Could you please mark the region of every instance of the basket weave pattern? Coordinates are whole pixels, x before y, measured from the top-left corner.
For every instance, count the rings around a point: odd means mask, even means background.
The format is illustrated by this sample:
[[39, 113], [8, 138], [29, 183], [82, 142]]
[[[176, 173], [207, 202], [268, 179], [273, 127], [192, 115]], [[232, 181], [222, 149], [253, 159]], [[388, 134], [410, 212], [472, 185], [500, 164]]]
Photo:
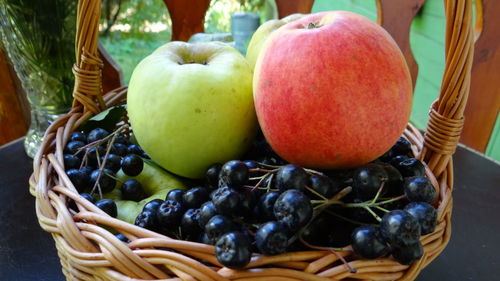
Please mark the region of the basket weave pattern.
[[[438, 224], [435, 231], [420, 238], [424, 248], [424, 257], [410, 266], [402, 265], [387, 257], [374, 260], [356, 260], [350, 252], [339, 252], [358, 273], [353, 274], [340, 262], [337, 255], [328, 251], [306, 251], [271, 256], [255, 255], [245, 270], [234, 270], [223, 267], [214, 256], [214, 246], [173, 239], [110, 217], [94, 205], [79, 196], [64, 170], [63, 149], [73, 131], [90, 117], [111, 106], [126, 103], [126, 87], [120, 88], [105, 94], [102, 93], [101, 78], [102, 63], [97, 52], [98, 27], [100, 15], [100, 0], [80, 0], [78, 7], [76, 47], [76, 62], [72, 70], [76, 77], [73, 109], [66, 115], [54, 122], [46, 132], [43, 145], [34, 161], [34, 172], [30, 180], [30, 192], [36, 199], [36, 211], [41, 227], [52, 235], [55, 240], [63, 271], [68, 280], [274, 280], [334, 280], [347, 278], [377, 280], [413, 280], [424, 267], [440, 254], [448, 242], [451, 234], [451, 224], [453, 173], [451, 154], [455, 151], [464, 121], [463, 114], [469, 90], [473, 52], [472, 8], [471, 0], [445, 0], [446, 23], [446, 66], [439, 98], [431, 107], [429, 124], [424, 136], [414, 127], [409, 124], [403, 135], [412, 143], [412, 150], [417, 157], [426, 163], [427, 174], [439, 190], [438, 213]], [[122, 242], [102, 226], [109, 226], [119, 231], [132, 241], [128, 245]], [[66, 207], [69, 199], [75, 200], [80, 211], [76, 213]], [[176, 251], [156, 250], [161, 247], [172, 249]]]

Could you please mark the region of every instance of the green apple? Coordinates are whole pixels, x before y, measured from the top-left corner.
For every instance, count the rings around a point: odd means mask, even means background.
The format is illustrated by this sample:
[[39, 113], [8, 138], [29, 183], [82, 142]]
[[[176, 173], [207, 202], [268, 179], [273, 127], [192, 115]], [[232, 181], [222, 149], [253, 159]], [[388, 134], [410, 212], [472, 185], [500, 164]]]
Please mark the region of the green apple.
[[221, 163], [241, 156], [253, 141], [258, 126], [253, 102], [252, 83], [252, 71], [245, 58], [236, 50], [225, 43], [213, 42], [192, 44], [181, 42], [170, 42], [160, 47], [139, 63], [132, 74], [128, 91], [128, 116], [137, 141], [143, 149], [158, 164], [175, 174], [190, 178], [201, 178], [209, 165], [217, 162]]
[[266, 40], [273, 31], [286, 24], [301, 18], [306, 15], [297, 13], [288, 16], [281, 19], [275, 19], [267, 21], [258, 28], [253, 35], [250, 41], [247, 49], [246, 58], [252, 69], [253, 70], [255, 66], [258, 56], [263, 47]]
[[[138, 176], [132, 177], [125, 175], [121, 170], [116, 174], [119, 181], [113, 191], [103, 195], [104, 198], [113, 199], [117, 205], [118, 213], [117, 219], [119, 219], [133, 224], [137, 216], [142, 210], [146, 203], [154, 199], [160, 199], [164, 200], [168, 192], [173, 189], [186, 189], [186, 184], [176, 176], [162, 169], [145, 160], [142, 172]], [[121, 183], [129, 179], [137, 179], [141, 184], [147, 197], [144, 199], [138, 202], [127, 200], [121, 200], [121, 191], [120, 189]]]

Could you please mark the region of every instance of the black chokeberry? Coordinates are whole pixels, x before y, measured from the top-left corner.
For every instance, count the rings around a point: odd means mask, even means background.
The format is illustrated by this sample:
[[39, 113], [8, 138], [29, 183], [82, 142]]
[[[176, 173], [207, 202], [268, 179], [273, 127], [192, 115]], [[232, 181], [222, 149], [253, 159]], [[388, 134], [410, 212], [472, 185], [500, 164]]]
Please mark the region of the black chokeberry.
[[307, 224], [311, 218], [313, 209], [311, 204], [309, 198], [297, 189], [291, 189], [284, 192], [279, 196], [274, 205], [274, 214], [277, 220], [283, 223], [288, 229], [292, 231], [296, 231]]
[[307, 183], [309, 177], [306, 172], [303, 168], [293, 164], [289, 164], [279, 168], [276, 174], [276, 187], [282, 192], [286, 190], [293, 189], [297, 190], [302, 191], [304, 190]]
[[422, 202], [433, 203], [436, 199], [436, 191], [433, 186], [431, 182], [425, 177], [419, 176], [414, 177], [410, 177], [405, 179], [404, 184], [404, 193], [409, 201], [414, 202]]
[[186, 239], [191, 240], [194, 238], [199, 236], [202, 230], [201, 229], [199, 225], [200, 211], [200, 209], [188, 209], [184, 214], [181, 219], [181, 223], [180, 224], [183, 237], [188, 238]]
[[105, 193], [109, 192], [113, 190], [116, 184], [115, 174], [110, 170], [106, 168], [105, 167], [102, 171], [98, 169], [94, 170], [91, 174], [90, 180], [90, 184], [92, 188], [96, 185], [96, 181], [97, 183], [97, 187], [100, 188], [101, 192]]
[[342, 187], [341, 183], [339, 181], [335, 181], [331, 179], [325, 175], [315, 174], [314, 174], [310, 176], [310, 188], [324, 197], [328, 198], [328, 199], [332, 197], [340, 191]]
[[390, 164], [395, 167], [399, 166], [399, 163], [407, 159], [409, 159], [409, 157], [405, 155], [397, 155], [393, 157], [389, 162], [389, 164]]
[[99, 164], [101, 164], [100, 160], [106, 153], [106, 149], [102, 146], [96, 146], [98, 147], [88, 148], [86, 152], [87, 154], [87, 156], [88, 164], [94, 167], [98, 167]]
[[259, 213], [261, 220], [261, 221], [265, 221], [276, 220], [274, 213], [274, 205], [280, 194], [279, 192], [272, 192], [272, 191], [266, 193], [260, 197], [258, 202], [257, 205], [259, 209]]
[[402, 137], [401, 136], [393, 146], [392, 146], [390, 150], [393, 152], [393, 155], [406, 155], [410, 154], [411, 150], [411, 144], [406, 138]]
[[250, 244], [247, 238], [240, 232], [234, 231], [235, 232], [230, 232], [223, 235], [218, 239], [215, 245], [215, 253], [218, 261], [225, 266], [229, 268], [235, 269], [239, 269], [244, 267], [250, 262], [251, 254], [251, 249]]
[[355, 253], [360, 256], [367, 259], [373, 259], [378, 258], [388, 253], [390, 247], [384, 242], [384, 240], [380, 234], [379, 229], [373, 226], [364, 225], [366, 226], [361, 226], [355, 229], [352, 234], [352, 246]]
[[403, 193], [403, 180], [402, 176], [398, 170], [393, 166], [387, 163], [382, 163], [384, 164], [379, 164], [385, 169], [385, 173], [386, 171], [388, 177], [386, 183], [385, 181], [384, 188], [386, 197], [389, 196], [393, 196], [402, 195]]
[[177, 201], [171, 200], [165, 200], [159, 207], [157, 211], [157, 220], [158, 224], [162, 227], [175, 227], [179, 225], [182, 218], [184, 214], [184, 209], [181, 203]]
[[199, 224], [202, 229], [204, 229], [209, 220], [216, 215], [217, 215], [217, 212], [214, 205], [212, 201], [206, 201], [200, 208], [200, 215]]
[[246, 160], [242, 162], [249, 168], [247, 169], [255, 169], [260, 168], [259, 163], [257, 161], [251, 160]]
[[231, 221], [228, 217], [221, 215], [214, 215], [205, 225], [204, 230], [205, 232], [211, 240], [217, 240], [222, 234], [237, 230], [238, 228], [236, 224]]
[[130, 141], [123, 135], [117, 135], [114, 139], [114, 143], [117, 144], [129, 145], [130, 143]]
[[86, 145], [84, 142], [78, 141], [71, 141], [65, 146], [64, 151], [65, 154], [79, 155], [82, 154], [77, 152], [79, 151], [83, 151], [82, 148]]
[[70, 138], [70, 141], [79, 141], [83, 143], [87, 143], [87, 138], [85, 134], [81, 132], [73, 132]]
[[411, 202], [406, 206], [404, 210], [406, 211], [416, 218], [420, 225], [421, 229], [421, 235], [425, 235], [434, 232], [437, 222], [437, 212], [435, 208], [431, 205], [425, 202]]
[[129, 179], [129, 180], [124, 181], [121, 187], [121, 196], [123, 200], [128, 200], [137, 201], [135, 202], [142, 200], [144, 196], [144, 191], [140, 182], [135, 179]]
[[394, 156], [394, 152], [391, 150], [387, 150], [389, 151], [386, 151], [383, 155], [379, 156], [380, 157], [373, 162], [389, 162], [392, 158]]
[[129, 243], [130, 241], [127, 237], [120, 233], [116, 233], [118, 234], [115, 234], [115, 237], [121, 241], [125, 243]]
[[259, 250], [262, 254], [269, 255], [274, 255], [279, 254], [285, 252], [288, 246], [288, 241], [290, 238], [289, 232], [286, 226], [279, 222], [275, 221], [270, 221], [259, 226], [255, 236], [256, 245]]
[[[95, 198], [91, 195], [87, 193], [80, 193], [80, 197], [81, 196], [93, 204], [95, 203]], [[68, 204], [68, 207], [76, 211], [78, 211], [79, 210], [77, 206], [75, 201], [74, 200], [70, 200]]]
[[145, 204], [142, 211], [144, 212], [147, 211], [157, 214], [156, 213], [159, 207], [164, 201], [160, 199], [153, 199]]
[[425, 176], [425, 166], [417, 159], [413, 158], [409, 158], [402, 161], [395, 165], [395, 166], [400, 172], [404, 178], [408, 177], [419, 176]]
[[393, 250], [392, 254], [395, 260], [404, 265], [409, 265], [418, 260], [423, 256], [423, 247], [420, 241], [414, 241], [414, 242], [410, 244], [403, 247], [395, 247]]
[[359, 168], [354, 172], [352, 188], [357, 197], [363, 200], [368, 200], [373, 199], [376, 195], [378, 191], [382, 186], [388, 180], [388, 176], [386, 171], [380, 164], [370, 163]]
[[106, 157], [106, 159], [105, 164], [104, 162], [104, 156], [101, 159], [101, 163], [103, 163], [104, 163], [104, 165], [104, 167], [109, 169], [115, 173], [117, 173], [121, 167], [121, 162], [122, 158], [120, 156], [113, 154], [108, 154]]
[[140, 174], [142, 172], [144, 164], [142, 159], [138, 156], [134, 154], [129, 154], [122, 158], [121, 165], [122, 170], [126, 175], [131, 176], [136, 176]]
[[220, 214], [229, 216], [233, 216], [238, 214], [238, 209], [240, 208], [241, 198], [240, 194], [235, 190], [231, 188], [227, 187], [221, 187], [214, 191], [214, 194], [212, 200], [214, 204], [216, 211]]
[[128, 150], [126, 145], [119, 143], [114, 143], [113, 145], [116, 155], [121, 156], [126, 156], [128, 154]]
[[72, 154], [64, 154], [63, 157], [64, 164], [65, 170], [75, 169], [79, 169], [81, 164], [81, 162], [80, 158]]
[[199, 240], [199, 242], [205, 244], [210, 245], [214, 245], [215, 243], [215, 241], [210, 239], [207, 234], [203, 232], [200, 237]]
[[403, 247], [403, 246], [411, 244], [416, 241], [420, 238], [421, 232], [420, 226], [416, 218], [406, 211], [402, 210], [394, 210], [385, 214], [382, 218], [380, 225], [380, 232], [383, 238], [393, 246], [398, 246]]
[[184, 192], [182, 201], [184, 206], [188, 209], [193, 208], [198, 208], [204, 203], [209, 200], [210, 200], [210, 194], [208, 190], [204, 187], [194, 187]]
[[95, 205], [110, 216], [116, 218], [117, 214], [117, 208], [116, 204], [113, 200], [109, 199], [103, 199], [96, 202]]
[[80, 193], [80, 197], [81, 196], [90, 202], [94, 204], [96, 201], [95, 199], [91, 194], [87, 193]]
[[242, 188], [244, 184], [248, 181], [249, 173], [248, 168], [242, 161], [236, 160], [231, 160], [233, 161], [226, 162], [221, 168], [219, 175], [219, 181], [225, 184], [231, 188], [238, 189]]
[[87, 137], [87, 139], [88, 143], [92, 143], [102, 139], [108, 136], [109, 134], [110, 133], [101, 128], [97, 128], [91, 131], [90, 131]]
[[148, 210], [143, 210], [136, 218], [134, 224], [138, 226], [149, 230], [153, 230], [153, 231], [157, 228], [156, 221], [156, 213], [153, 212]]
[[128, 154], [134, 154], [138, 156], [142, 156], [143, 152], [144, 152], [140, 146], [133, 144], [131, 144], [127, 146]]
[[66, 173], [68, 177], [71, 181], [78, 192], [80, 193], [86, 190], [90, 187], [90, 177], [89, 175], [85, 173], [85, 171], [77, 169], [71, 169], [66, 171]]
[[179, 189], [173, 189], [168, 192], [165, 200], [172, 200], [176, 201], [180, 203], [183, 203], [183, 197], [185, 190]]
[[220, 172], [222, 167], [222, 164], [218, 163], [214, 163], [208, 167], [205, 173], [206, 179], [210, 187], [215, 188], [217, 188], [218, 187], [219, 175]]
[[242, 191], [238, 192], [240, 196], [240, 208], [239, 208], [237, 213], [236, 214], [237, 216], [241, 216], [245, 218], [251, 218], [253, 214], [253, 210], [256, 204], [256, 197], [255, 193], [250, 190], [240, 190]]

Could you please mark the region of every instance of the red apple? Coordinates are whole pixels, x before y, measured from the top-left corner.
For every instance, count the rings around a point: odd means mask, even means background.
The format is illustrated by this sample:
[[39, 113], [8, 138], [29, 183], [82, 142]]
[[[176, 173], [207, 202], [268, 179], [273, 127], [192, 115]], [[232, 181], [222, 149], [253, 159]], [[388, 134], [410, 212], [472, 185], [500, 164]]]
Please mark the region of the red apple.
[[352, 167], [372, 161], [389, 149], [401, 135], [409, 119], [412, 97], [412, 86], [411, 77], [404, 56], [393, 39], [384, 29], [374, 22], [362, 16], [350, 12], [340, 11], [329, 11], [310, 15], [282, 26], [271, 35], [259, 55], [254, 75], [254, 100], [258, 119], [264, 135], [273, 149], [287, 161], [308, 167], [321, 168], [343, 168]]

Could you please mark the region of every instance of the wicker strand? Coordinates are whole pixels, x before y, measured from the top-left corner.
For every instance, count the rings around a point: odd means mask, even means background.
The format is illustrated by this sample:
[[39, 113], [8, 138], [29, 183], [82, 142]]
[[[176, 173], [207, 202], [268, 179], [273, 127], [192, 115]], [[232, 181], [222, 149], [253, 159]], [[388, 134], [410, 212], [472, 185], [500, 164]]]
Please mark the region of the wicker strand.
[[446, 21], [446, 69], [443, 78], [441, 93], [438, 100], [433, 104], [430, 113], [430, 118], [425, 136], [424, 148], [422, 152], [422, 157], [438, 178], [444, 172], [458, 143], [460, 135], [464, 122], [463, 116], [470, 86], [473, 51], [473, 45], [474, 41], [472, 19], [472, 4], [470, 0], [453, 1], [449, 0], [445, 1]]

